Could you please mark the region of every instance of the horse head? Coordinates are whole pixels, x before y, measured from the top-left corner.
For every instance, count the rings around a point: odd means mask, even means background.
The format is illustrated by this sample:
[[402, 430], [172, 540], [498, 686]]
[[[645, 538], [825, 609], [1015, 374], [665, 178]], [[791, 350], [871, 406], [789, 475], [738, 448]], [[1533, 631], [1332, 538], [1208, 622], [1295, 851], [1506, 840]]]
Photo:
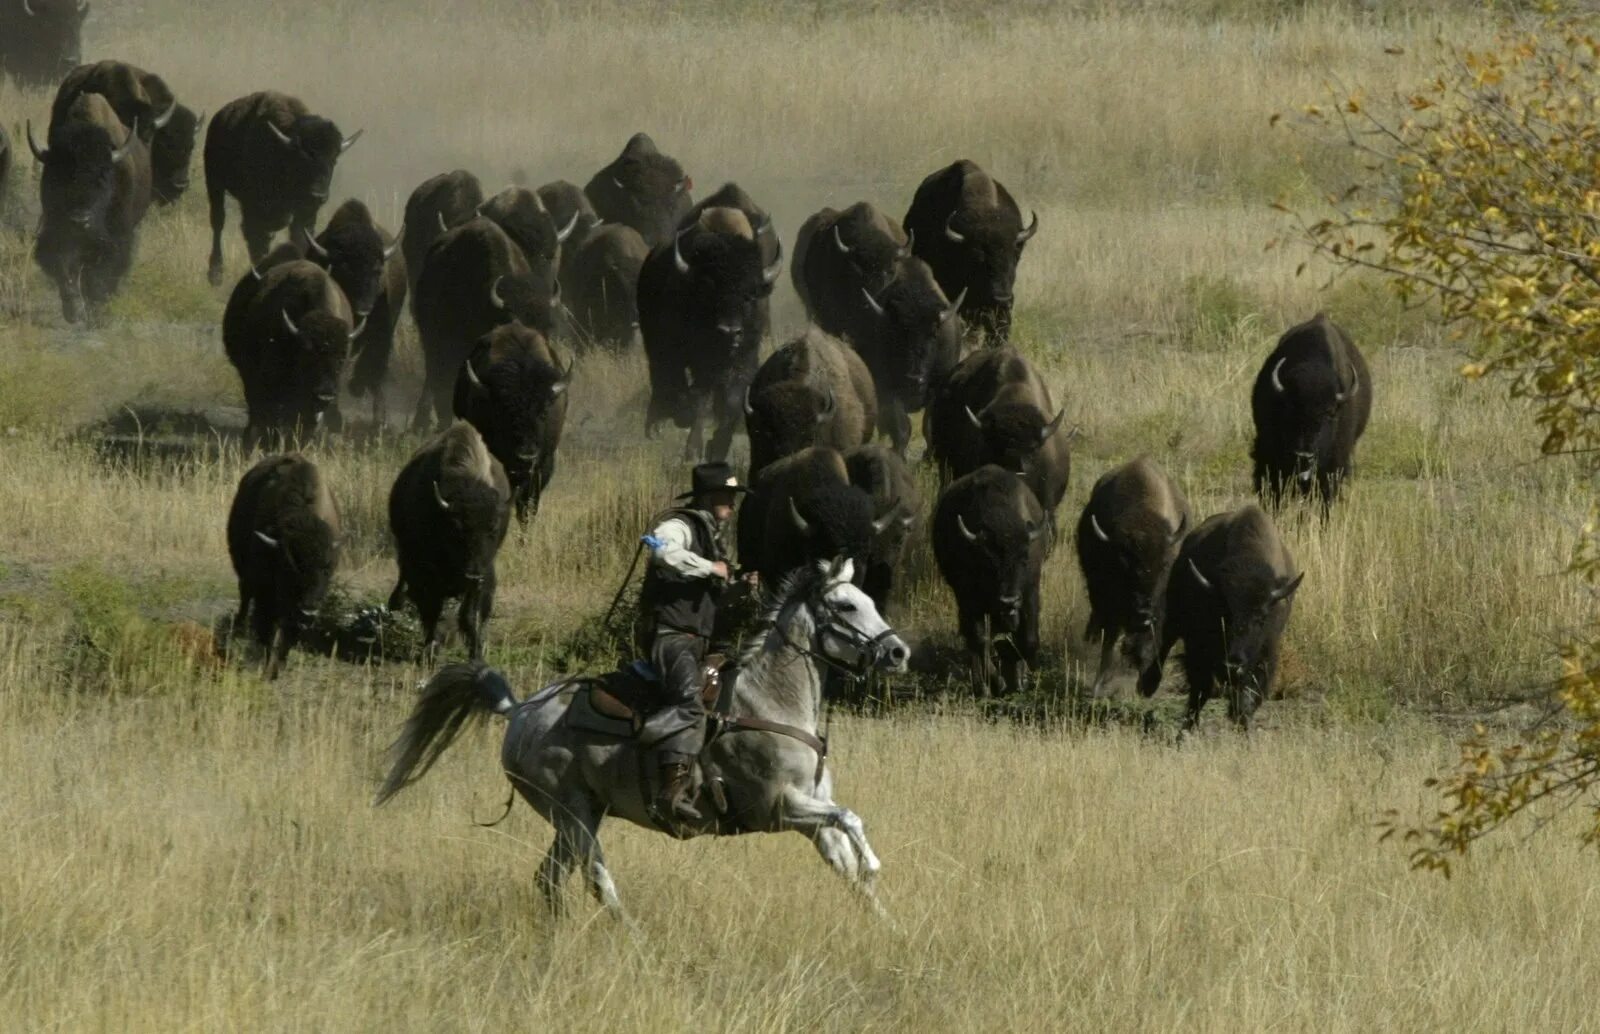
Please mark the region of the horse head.
[[906, 672], [911, 648], [881, 616], [871, 598], [853, 583], [854, 564], [848, 557], [828, 561], [817, 561], [814, 578], [806, 601], [814, 626], [815, 647], [828, 661], [859, 672], [872, 668], [891, 673]]

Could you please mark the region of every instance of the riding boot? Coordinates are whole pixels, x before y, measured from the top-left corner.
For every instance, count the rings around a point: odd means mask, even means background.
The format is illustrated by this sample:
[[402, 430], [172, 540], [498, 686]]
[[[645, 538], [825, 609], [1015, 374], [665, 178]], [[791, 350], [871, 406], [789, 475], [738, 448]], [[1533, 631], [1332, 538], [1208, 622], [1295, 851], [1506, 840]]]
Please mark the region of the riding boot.
[[659, 768], [659, 786], [655, 809], [658, 815], [670, 822], [700, 822], [703, 816], [693, 805], [690, 793], [691, 764], [677, 756], [667, 756], [661, 760]]

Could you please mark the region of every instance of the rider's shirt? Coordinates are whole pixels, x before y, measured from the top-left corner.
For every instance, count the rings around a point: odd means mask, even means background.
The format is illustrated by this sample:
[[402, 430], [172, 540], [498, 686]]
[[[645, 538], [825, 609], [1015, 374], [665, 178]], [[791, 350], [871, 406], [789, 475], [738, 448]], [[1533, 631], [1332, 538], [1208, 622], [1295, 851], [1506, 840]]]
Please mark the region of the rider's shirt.
[[682, 508], [670, 511], [668, 516], [654, 528], [645, 541], [652, 551], [640, 602], [651, 616], [655, 627], [709, 637], [713, 631], [717, 602], [724, 584], [712, 565], [727, 558], [719, 529], [709, 513], [696, 509]]

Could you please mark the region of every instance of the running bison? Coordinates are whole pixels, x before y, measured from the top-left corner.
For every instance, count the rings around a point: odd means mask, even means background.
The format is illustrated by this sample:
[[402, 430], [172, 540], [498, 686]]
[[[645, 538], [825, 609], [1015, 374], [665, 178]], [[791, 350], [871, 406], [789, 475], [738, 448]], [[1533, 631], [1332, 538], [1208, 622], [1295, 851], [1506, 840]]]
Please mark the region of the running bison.
[[405, 261], [410, 291], [414, 293], [426, 253], [436, 239], [450, 230], [474, 218], [484, 201], [484, 194], [478, 178], [470, 172], [460, 169], [430, 177], [412, 192], [405, 205], [402, 250]]
[[65, 319], [72, 323], [95, 317], [119, 287], [133, 260], [139, 224], [151, 204], [151, 177], [148, 150], [132, 128], [123, 125], [103, 96], [91, 93], [80, 95], [50, 128], [47, 150], [38, 148], [29, 122], [26, 136], [35, 158], [43, 165], [40, 189], [42, 216], [34, 252], [36, 261], [57, 286]]
[[874, 522], [872, 497], [851, 484], [846, 459], [838, 450], [817, 445], [783, 458], [767, 466], [756, 479], [742, 502], [737, 525], [740, 562], [744, 569], [756, 571], [767, 585], [775, 585], [790, 572], [813, 561], [848, 557], [860, 564], [878, 533], [887, 529], [888, 522]]
[[871, 500], [874, 535], [864, 555], [856, 564], [856, 582], [873, 600], [880, 614], [886, 614], [894, 584], [894, 574], [899, 569], [905, 546], [921, 510], [921, 500], [915, 480], [905, 462], [897, 453], [877, 443], [868, 443], [846, 451], [845, 458], [850, 483], [865, 492]]
[[396, 542], [399, 578], [388, 602], [389, 610], [398, 610], [407, 597], [419, 611], [424, 635], [424, 654], [435, 644], [438, 621], [446, 599], [459, 597], [458, 624], [471, 659], [482, 657], [482, 633], [491, 615], [496, 585], [495, 558], [509, 525], [509, 485], [504, 471], [470, 423], [457, 422], [433, 438], [414, 454], [397, 477], [389, 497], [389, 523]]
[[3, 0], [0, 4], [0, 73], [8, 73], [23, 87], [41, 87], [53, 85], [80, 63], [82, 25], [90, 6], [88, 0]]
[[558, 226], [537, 193], [525, 188], [512, 186], [487, 199], [479, 208], [479, 214], [496, 223], [521, 248], [536, 281], [543, 284], [545, 292], [555, 299], [559, 299], [558, 275], [562, 245], [576, 229], [581, 213], [574, 212], [564, 223]]
[[564, 371], [555, 350], [538, 331], [513, 323], [498, 327], [481, 339], [461, 367], [454, 390], [453, 407], [455, 415], [476, 427], [492, 455], [504, 468], [519, 521], [524, 524], [537, 513], [542, 493], [553, 476], [557, 451], [566, 415], [571, 363]]
[[564, 180], [557, 180], [540, 186], [536, 193], [556, 225], [563, 227], [572, 222], [572, 229], [562, 246], [559, 276], [563, 294], [572, 294], [573, 284], [568, 281], [568, 273], [574, 258], [601, 224], [601, 220], [581, 187]]
[[52, 108], [52, 123], [63, 117], [79, 94], [98, 93], [105, 97], [124, 125], [136, 125], [140, 136], [150, 150], [154, 198], [161, 204], [175, 203], [188, 188], [194, 147], [203, 117], [179, 102], [161, 77], [122, 61], [106, 60], [75, 68], [59, 86]]
[[1264, 501], [1276, 508], [1288, 488], [1305, 497], [1315, 492], [1326, 517], [1343, 481], [1352, 471], [1354, 450], [1371, 413], [1371, 380], [1364, 358], [1345, 332], [1321, 312], [1285, 333], [1261, 369], [1253, 387], [1251, 403], [1256, 433], [1253, 449], [1255, 490]]
[[[1047, 519], [1032, 490], [1016, 474], [994, 465], [986, 465], [948, 484], [936, 503], [932, 525], [932, 540], [936, 562], [956, 601], [961, 635], [974, 660], [974, 679], [979, 692], [986, 697], [997, 692], [1013, 692], [1021, 688], [1025, 666], [1035, 664], [1039, 645], [1040, 577], [1049, 546]], [[1000, 654], [997, 673], [994, 654]]]
[[[762, 304], [770, 294], [782, 260], [763, 267], [760, 242], [746, 215], [737, 209], [715, 208], [706, 210], [697, 221], [651, 252], [640, 272], [638, 287], [640, 322], [650, 375], [651, 395], [646, 417], [646, 434], [653, 436], [661, 420], [669, 418], [689, 431], [685, 456], [725, 460], [742, 410], [743, 396], [757, 369]], [[708, 413], [718, 426], [708, 445], [703, 438], [703, 425]]]
[[841, 211], [826, 207], [806, 220], [798, 231], [791, 268], [791, 280], [810, 317], [823, 328], [842, 335], [862, 306], [861, 291], [875, 294], [889, 283], [899, 262], [912, 255], [908, 236], [869, 202], [859, 202]]
[[655, 249], [670, 243], [693, 204], [691, 179], [677, 160], [661, 153], [651, 138], [643, 133], [636, 133], [627, 143], [621, 154], [592, 177], [585, 187], [585, 193], [602, 222], [626, 224], [639, 232], [649, 247]]
[[[692, 207], [677, 229], [681, 231], [699, 223], [706, 211], [717, 208], [733, 209], [743, 213], [753, 230], [759, 249], [763, 268], [775, 268], [782, 262], [783, 248], [769, 213], [755, 202], [751, 195], [736, 183], [730, 181]], [[764, 338], [770, 330], [770, 296], [760, 302], [754, 328], [758, 337]]]
[[331, 414], [337, 421], [337, 399], [352, 340], [360, 333], [343, 292], [325, 270], [307, 260], [287, 259], [263, 271], [250, 270], [235, 289], [223, 314], [223, 335], [226, 355], [241, 377], [248, 415], [244, 439], [247, 450], [264, 438], [273, 441], [313, 433]]
[[869, 440], [876, 422], [876, 396], [871, 376], [861, 359], [846, 345], [814, 327], [775, 351], [759, 368], [745, 399], [745, 423], [750, 442], [750, 479], [768, 464], [815, 443], [846, 451]]
[[407, 275], [400, 243], [376, 223], [364, 202], [350, 198], [335, 211], [319, 235], [307, 238], [307, 259], [327, 270], [347, 297], [356, 321], [363, 328], [353, 343], [354, 363], [349, 386], [353, 395], [371, 395], [374, 423], [382, 424], [386, 410], [383, 389], [393, 348], [394, 332], [407, 298]]
[[243, 233], [252, 265], [266, 256], [274, 233], [288, 226], [291, 239], [312, 232], [320, 206], [328, 199], [336, 160], [361, 136], [361, 130], [346, 139], [332, 121], [312, 114], [301, 100], [275, 91], [261, 91], [233, 101], [219, 109], [208, 127], [203, 153], [213, 243], [207, 273], [212, 284], [220, 284], [223, 276], [222, 233], [226, 217], [225, 198], [231, 193], [239, 203]]
[[1105, 473], [1094, 485], [1076, 528], [1076, 547], [1091, 606], [1084, 639], [1101, 641], [1101, 656], [1091, 695], [1101, 697], [1110, 676], [1113, 650], [1121, 638], [1125, 658], [1140, 673], [1154, 662], [1157, 636], [1165, 604], [1169, 572], [1190, 519], [1186, 498], [1175, 482], [1153, 461], [1143, 456]]
[[1279, 662], [1281, 638], [1291, 614], [1293, 597], [1303, 578], [1270, 518], [1253, 503], [1238, 510], [1209, 517], [1184, 539], [1168, 580], [1164, 619], [1158, 628], [1159, 644], [1154, 657], [1140, 676], [1139, 691], [1148, 697], [1158, 690], [1166, 657], [1178, 640], [1184, 643], [1183, 667], [1189, 687], [1184, 729], [1192, 730], [1205, 703], [1221, 688], [1227, 700], [1229, 718], [1246, 732], [1252, 717], [1271, 687]]
[[1027, 243], [1039, 229], [1036, 213], [1024, 227], [1018, 206], [1006, 188], [970, 160], [960, 160], [928, 176], [918, 188], [902, 225], [914, 241], [913, 252], [928, 264], [947, 295], [965, 294], [967, 301], [962, 314], [969, 324], [1001, 344], [1008, 339], [1012, 320], [1013, 296], [1017, 265]]
[[578, 335], [589, 342], [621, 350], [639, 339], [637, 285], [640, 271], [649, 253], [642, 237], [630, 227], [619, 224], [603, 224], [593, 231], [568, 261], [563, 251], [562, 294]]
[[315, 621], [337, 567], [341, 543], [341, 523], [331, 494], [317, 467], [302, 455], [290, 454], [264, 457], [242, 477], [231, 506], [227, 524], [228, 548], [239, 586], [240, 606], [232, 624], [235, 635], [248, 617], [257, 641], [267, 649], [266, 676], [275, 679], [294, 641]]

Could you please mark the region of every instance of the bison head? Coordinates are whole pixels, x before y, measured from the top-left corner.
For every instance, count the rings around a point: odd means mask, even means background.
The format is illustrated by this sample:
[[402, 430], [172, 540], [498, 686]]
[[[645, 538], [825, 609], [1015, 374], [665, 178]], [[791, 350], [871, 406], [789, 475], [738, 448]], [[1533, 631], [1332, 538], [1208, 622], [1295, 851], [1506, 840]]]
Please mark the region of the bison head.
[[1234, 567], [1226, 578], [1209, 576], [1190, 558], [1180, 562], [1186, 569], [1172, 576], [1192, 578], [1216, 608], [1224, 648], [1223, 661], [1228, 682], [1259, 694], [1266, 688], [1254, 684], [1267, 648], [1282, 629], [1292, 597], [1302, 582], [1305, 572], [1287, 577], [1264, 565], [1242, 569]]
[[359, 139], [363, 131], [359, 130], [348, 138], [342, 136], [337, 126], [330, 120], [314, 115], [296, 116], [287, 132], [269, 119], [266, 126], [277, 143], [288, 171], [286, 178], [300, 196], [284, 200], [321, 203], [328, 199], [335, 165], [339, 157]]
[[1122, 646], [1123, 657], [1141, 673], [1157, 661], [1161, 625], [1163, 621], [1167, 583], [1173, 558], [1188, 528], [1188, 514], [1183, 514], [1175, 531], [1170, 529], [1164, 518], [1146, 511], [1121, 515], [1120, 519], [1108, 515], [1104, 520], [1091, 509], [1085, 511], [1078, 530], [1080, 548], [1096, 548], [1111, 559], [1117, 570], [1117, 579], [1124, 587], [1131, 602], [1131, 626], [1126, 631]]
[[339, 387], [352, 339], [364, 329], [360, 323], [353, 331], [344, 319], [322, 310], [313, 310], [296, 317], [285, 309], [281, 314], [283, 330], [283, 356], [290, 361], [294, 371], [293, 408], [302, 428], [309, 428], [320, 423], [326, 410], [337, 401]]
[[980, 581], [984, 597], [979, 601], [991, 620], [993, 633], [1014, 634], [1019, 630], [1028, 589], [1037, 577], [1044, 551], [1039, 547], [1047, 530], [1045, 523], [1031, 520], [968, 521], [965, 515], [957, 514], [955, 522], [957, 532], [971, 552], [971, 563], [987, 575]]
[[696, 223], [673, 236], [673, 260], [676, 271], [684, 282], [680, 294], [685, 315], [714, 332], [717, 349], [731, 355], [744, 349], [754, 349], [759, 343], [748, 338], [759, 325], [760, 305], [771, 293], [782, 263], [781, 247], [774, 263], [763, 266], [761, 246], [754, 233], [719, 232]]
[[519, 273], [499, 277], [489, 285], [489, 304], [500, 313], [506, 322], [517, 322], [549, 338], [556, 334], [560, 301], [559, 280], [553, 285], [535, 273]]
[[881, 528], [874, 522], [872, 499], [863, 489], [845, 484], [814, 484], [798, 498], [791, 496], [788, 505], [788, 517], [800, 544], [800, 555], [788, 558], [791, 568], [800, 564], [840, 558], [864, 558]]
[[[1050, 420], [1034, 404], [1018, 401], [1003, 401], [992, 404], [975, 414], [968, 408], [966, 415], [980, 433], [982, 440], [981, 462], [994, 464], [1028, 478], [1034, 475], [1042, 446], [1061, 431], [1065, 410], [1058, 411]], [[1077, 434], [1075, 429], [1066, 433], [1069, 439]]]
[[96, 124], [73, 120], [52, 128], [49, 150], [41, 149], [35, 141], [30, 122], [26, 129], [28, 142], [35, 157], [44, 167], [40, 187], [41, 202], [47, 228], [100, 237], [107, 236], [106, 216], [115, 197], [115, 170], [119, 164], [128, 161], [139, 144], [135, 130], [129, 129], [122, 140], [114, 140], [106, 129]]
[[372, 311], [383, 288], [386, 262], [398, 247], [398, 241], [387, 245], [363, 202], [352, 199], [341, 205], [331, 218], [321, 234], [314, 238], [307, 237], [306, 258], [328, 271], [344, 293], [359, 321]]
[[959, 257], [955, 265], [962, 272], [959, 280], [970, 293], [968, 308], [968, 318], [991, 331], [1001, 330], [1009, 324], [1017, 266], [1024, 248], [1038, 229], [1037, 215], [1032, 213], [1029, 224], [1024, 227], [1014, 203], [999, 203], [989, 207], [961, 207], [950, 213], [943, 227], [944, 238]]
[[920, 409], [926, 402], [932, 383], [953, 364], [960, 348], [959, 332], [954, 319], [964, 300], [964, 294], [949, 302], [940, 290], [925, 262], [910, 258], [897, 266], [892, 280], [875, 295], [863, 289], [863, 300], [878, 323], [880, 344], [874, 375], [886, 393], [897, 397], [908, 412]]
[[261, 547], [270, 552], [275, 561], [270, 566], [273, 576], [273, 590], [279, 614], [285, 624], [304, 629], [314, 622], [330, 587], [337, 564], [340, 545], [329, 525], [309, 510], [295, 509], [284, 512], [275, 528], [255, 533]]
[[1288, 365], [1287, 356], [1273, 360], [1268, 379], [1278, 416], [1274, 430], [1278, 450], [1292, 455], [1295, 480], [1299, 492], [1310, 492], [1317, 469], [1331, 465], [1341, 410], [1359, 390], [1359, 380], [1348, 386], [1342, 384], [1334, 366], [1327, 362], [1307, 361]]
[[787, 381], [769, 386], [753, 397], [747, 393], [744, 405], [746, 430], [750, 441], [750, 467], [752, 475], [774, 461], [814, 444], [822, 427], [832, 420], [837, 408], [837, 400], [832, 390], [821, 392], [807, 384]]
[[535, 275], [549, 284], [554, 284], [559, 263], [561, 246], [575, 231], [581, 214], [574, 211], [563, 225], [558, 226], [538, 195], [524, 188], [510, 187], [481, 204], [479, 213], [498, 225], [522, 251]]
[[432, 485], [432, 503], [443, 517], [449, 533], [435, 538], [440, 568], [460, 571], [466, 582], [481, 582], [492, 571], [502, 532], [506, 501], [493, 485], [473, 475], [459, 471], [446, 469]]
[[175, 104], [169, 111], [157, 118], [166, 119], [158, 125], [150, 143], [153, 191], [157, 200], [164, 204], [171, 204], [177, 201], [189, 186], [193, 150], [204, 118], [182, 104]]
[[562, 372], [526, 350], [496, 360], [480, 351], [462, 365], [454, 400], [455, 415], [475, 425], [491, 454], [502, 463], [518, 503], [519, 514], [526, 509], [527, 492], [538, 471], [545, 462], [552, 408], [564, 396], [571, 381], [572, 368]]
[[661, 153], [648, 135], [639, 132], [631, 138], [618, 158], [597, 173], [584, 189], [599, 217], [606, 222], [616, 222], [631, 226], [653, 247], [666, 243], [692, 207], [692, 181], [678, 161]]

